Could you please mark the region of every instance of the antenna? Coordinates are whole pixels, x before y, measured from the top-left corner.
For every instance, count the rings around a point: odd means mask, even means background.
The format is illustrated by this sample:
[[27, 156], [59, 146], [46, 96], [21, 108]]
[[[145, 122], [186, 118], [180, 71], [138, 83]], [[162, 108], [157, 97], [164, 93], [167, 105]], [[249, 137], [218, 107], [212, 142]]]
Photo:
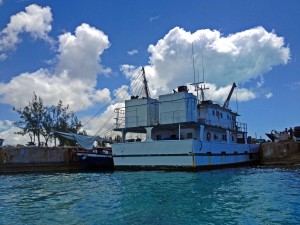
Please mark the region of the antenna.
[[202, 71], [203, 79], [202, 80], [204, 84], [204, 68], [203, 55], [203, 49], [201, 48], [202, 64]]
[[[195, 72], [195, 62], [193, 61], [195, 61], [194, 57], [194, 53], [193, 42], [192, 43], [192, 51], [193, 65], [194, 79], [194, 83], [196, 83], [196, 82], [195, 78], [196, 80], [195, 75], [196, 77]], [[195, 86], [195, 88], [196, 88], [196, 87]]]
[[[204, 67], [203, 52], [201, 47], [202, 63], [202, 71], [203, 79], [200, 83], [199, 81], [199, 75], [198, 78], [198, 82], [195, 81], [195, 70], [194, 61], [194, 57], [193, 42], [192, 44], [193, 61], [194, 77], [194, 83], [190, 84], [193, 85], [195, 87], [195, 91], [197, 91], [197, 98], [198, 102], [200, 102], [199, 97], [199, 89], [201, 92], [201, 101], [204, 101], [205, 99], [204, 90], [210, 89], [206, 87], [205, 88], [204, 77]], [[200, 84], [200, 87], [199, 85]]]

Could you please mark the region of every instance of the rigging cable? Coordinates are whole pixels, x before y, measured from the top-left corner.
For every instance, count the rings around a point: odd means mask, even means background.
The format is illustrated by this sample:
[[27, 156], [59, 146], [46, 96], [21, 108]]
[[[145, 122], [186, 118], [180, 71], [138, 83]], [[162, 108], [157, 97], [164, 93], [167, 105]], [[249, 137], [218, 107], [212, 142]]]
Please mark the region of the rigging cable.
[[[100, 133], [112, 118], [114, 116], [115, 112], [112, 112], [104, 123], [104, 125], [100, 128], [98, 130], [95, 134], [94, 136], [95, 136]], [[123, 102], [129, 95], [129, 93], [125, 94], [127, 95], [124, 95], [121, 101], [116, 108], [119, 108]], [[140, 83], [137, 82], [132, 86], [132, 90], [133, 89]], [[137, 76], [139, 77], [140, 76], [142, 75]], [[140, 78], [136, 79], [138, 80]]]
[[[82, 127], [77, 130], [77, 131], [85, 126], [90, 122], [98, 115], [114, 101], [114, 99], [112, 99], [107, 103], [93, 116], [83, 125], [82, 126]], [[123, 86], [117, 93], [115, 96], [116, 98], [125, 88], [125, 86]], [[129, 86], [134, 78], [134, 75], [130, 80], [126, 86], [130, 87]], [[138, 76], [142, 77], [141, 76], [140, 74], [136, 77], [140, 77]]]

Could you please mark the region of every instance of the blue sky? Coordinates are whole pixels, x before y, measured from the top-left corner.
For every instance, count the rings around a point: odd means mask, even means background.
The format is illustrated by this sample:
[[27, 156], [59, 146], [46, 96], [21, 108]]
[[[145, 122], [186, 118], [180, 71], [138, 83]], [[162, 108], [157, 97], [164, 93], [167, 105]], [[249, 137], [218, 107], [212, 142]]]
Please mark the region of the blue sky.
[[[299, 61], [300, 41], [300, 2], [296, 0], [284, 1], [240, 1], [236, 0], [220, 1], [204, 1], [198, 0], [184, 1], [172, 0], [158, 1], [116, 0], [62, 1], [0, 0], [0, 138], [5, 138], [7, 144], [25, 143], [29, 140], [12, 134], [17, 130], [11, 124], [19, 118], [17, 114], [12, 111], [13, 107], [24, 107], [31, 99], [34, 92], [43, 99], [45, 104], [54, 105], [61, 99], [65, 105], [69, 104], [83, 123], [100, 110], [105, 103], [115, 98], [114, 94], [122, 88], [122, 95], [127, 94], [141, 66], [145, 66], [152, 96], [168, 93], [178, 86], [193, 82], [193, 75], [191, 45], [194, 44], [196, 74], [200, 74], [202, 70], [201, 51], [203, 55], [205, 80], [210, 88], [206, 96], [217, 102], [223, 103], [230, 89], [232, 82], [236, 82], [238, 87], [229, 106], [243, 116], [239, 120], [248, 123], [249, 135], [265, 137], [264, 133], [273, 129], [282, 130], [287, 127], [299, 125], [300, 99], [300, 65]], [[117, 99], [113, 105], [105, 110], [84, 128], [91, 134], [96, 132], [117, 104]]]

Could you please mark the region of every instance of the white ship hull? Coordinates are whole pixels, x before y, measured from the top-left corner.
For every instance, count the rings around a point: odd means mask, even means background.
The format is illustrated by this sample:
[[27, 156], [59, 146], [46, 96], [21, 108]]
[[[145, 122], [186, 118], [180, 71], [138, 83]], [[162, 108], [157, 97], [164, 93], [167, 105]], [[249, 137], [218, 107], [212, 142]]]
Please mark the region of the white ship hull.
[[205, 167], [216, 167], [238, 165], [246, 164], [258, 161], [258, 151], [259, 145], [255, 144], [219, 143], [215, 142], [192, 140], [160, 140], [162, 141], [139, 142], [114, 144], [112, 148], [113, 154], [114, 164], [116, 168], [176, 168], [195, 169]]

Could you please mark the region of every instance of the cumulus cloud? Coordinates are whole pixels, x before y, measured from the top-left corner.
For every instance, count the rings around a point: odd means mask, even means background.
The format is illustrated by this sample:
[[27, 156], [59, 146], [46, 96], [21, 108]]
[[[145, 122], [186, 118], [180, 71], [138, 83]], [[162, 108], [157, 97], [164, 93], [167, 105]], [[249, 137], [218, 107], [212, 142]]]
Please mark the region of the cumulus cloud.
[[84, 23], [82, 25], [76, 28], [75, 35], [73, 35], [69, 32], [59, 36], [59, 53], [60, 53], [58, 57], [59, 61], [58, 68], [58, 73], [63, 73], [63, 71], [67, 71], [68, 76], [73, 79], [79, 79], [90, 83], [94, 85], [96, 81], [96, 77], [98, 73], [109, 73], [112, 71], [108, 68], [103, 68], [99, 62], [101, 61], [99, 56], [110, 46], [107, 36], [101, 31]]
[[57, 57], [58, 61], [57, 66], [53, 69], [41, 69], [32, 73], [23, 73], [15, 77], [8, 83], [0, 83], [0, 102], [8, 104], [18, 108], [27, 105], [31, 98], [34, 92], [43, 99], [45, 105], [56, 105], [60, 99], [65, 105], [69, 105], [71, 109], [75, 111], [79, 110], [83, 110], [91, 106], [96, 103], [104, 103], [110, 100], [110, 91], [106, 88], [99, 90], [96, 89], [97, 77], [100, 73], [108, 73], [111, 69], [104, 69], [101, 65], [100, 55], [109, 47], [108, 37], [101, 31], [87, 24], [83, 24], [77, 27], [74, 35], [68, 32], [59, 36], [59, 49]]
[[[268, 32], [262, 27], [258, 27], [223, 37], [219, 31], [213, 30], [199, 30], [193, 33], [188, 32], [181, 28], [177, 27], [170, 30], [166, 36], [155, 44], [148, 47], [148, 52], [150, 53], [149, 64], [146, 68], [149, 82], [153, 92], [159, 92], [163, 93], [171, 90], [179, 85], [194, 82], [194, 72], [195, 72], [196, 82], [202, 80], [202, 68], [204, 68], [205, 82], [215, 84], [217, 88], [223, 88], [234, 82], [242, 84], [259, 77], [271, 70], [274, 66], [282, 64], [287, 64], [290, 57], [290, 49], [284, 46], [284, 39], [272, 32]], [[195, 71], [193, 69], [193, 64], [192, 45], [194, 50], [194, 57]], [[258, 85], [264, 84], [262, 77]], [[249, 99], [253, 98], [256, 94], [252, 94]], [[249, 96], [250, 91], [249, 90], [247, 96]]]
[[[26, 32], [30, 34], [34, 38], [40, 38], [45, 40], [50, 41], [48, 34], [51, 30], [52, 15], [50, 7], [41, 7], [37, 5], [33, 4], [25, 8], [25, 11], [18, 13], [15, 15], [11, 16], [10, 21], [4, 29], [0, 33], [0, 53], [15, 48], [17, 44], [21, 41], [19, 37], [19, 34]], [[6, 58], [4, 53], [0, 54], [0, 59], [4, 60]]]

